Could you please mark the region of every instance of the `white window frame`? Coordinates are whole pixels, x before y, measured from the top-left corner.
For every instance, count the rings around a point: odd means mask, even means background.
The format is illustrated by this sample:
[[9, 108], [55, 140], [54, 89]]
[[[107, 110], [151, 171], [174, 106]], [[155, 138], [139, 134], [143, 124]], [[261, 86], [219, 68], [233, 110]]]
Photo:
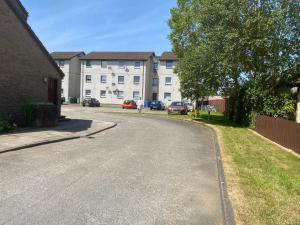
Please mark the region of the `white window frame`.
[[[87, 83], [91, 83], [92, 81], [92, 75], [86, 75], [85, 76], [85, 82]], [[88, 76], [90, 77], [90, 80], [87, 79]]]
[[[133, 79], [133, 83], [136, 84], [140, 84], [140, 76], [134, 76]], [[138, 82], [135, 81], [135, 78], [138, 78]]]
[[124, 69], [125, 67], [125, 62], [123, 61], [119, 61], [118, 65], [119, 63], [119, 69]]
[[65, 60], [59, 60], [58, 63], [59, 67], [63, 68], [65, 65]]
[[[164, 92], [164, 99], [170, 101], [171, 101], [172, 97], [172, 93], [168, 92]], [[171, 97], [169, 98], [170, 99], [166, 98], [166, 94], [167, 94]]]
[[[136, 61], [135, 63], [134, 61], [134, 68], [136, 69], [140, 69], [141, 65], [141, 62], [140, 61]], [[138, 67], [137, 65], [138, 63]]]
[[[174, 61], [172, 60], [167, 60], [166, 63], [166, 69], [172, 69], [174, 65]], [[167, 63], [171, 63], [173, 65], [171, 67], [167, 65], [169, 64]]]
[[[132, 94], [133, 98], [134, 99], [139, 99], [140, 96], [140, 92], [138, 91], [133, 91], [133, 96]], [[138, 96], [135, 97], [135, 93], [138, 93]]]
[[101, 60], [101, 68], [107, 68], [108, 66], [108, 61], [104, 60]]
[[[106, 98], [107, 97], [106, 93], [107, 95], [107, 91], [105, 90], [100, 90], [100, 98]], [[104, 95], [101, 94], [104, 93]]]
[[[100, 75], [100, 83], [107, 83], [107, 75]], [[105, 81], [102, 80], [102, 77], [105, 77]]]
[[[124, 75], [120, 75], [119, 77], [118, 75], [118, 84], [124, 84], [125, 82], [125, 76]], [[123, 77], [123, 82], [120, 82], [119, 78], [122, 77]]]
[[[122, 99], [124, 98], [124, 91], [117, 91], [117, 98]], [[123, 93], [121, 97], [119, 94], [121, 93]]]
[[[86, 98], [91, 97], [91, 90], [90, 89], [86, 89], [85, 92], [85, 96]], [[90, 94], [87, 94], [87, 92], [88, 90]]]
[[91, 60], [86, 60], [86, 67], [88, 68], [92, 67]]
[[[166, 78], [165, 76], [165, 85], [172, 85], [172, 77], [171, 76], [167, 76]], [[170, 82], [167, 82], [167, 79], [170, 79]]]

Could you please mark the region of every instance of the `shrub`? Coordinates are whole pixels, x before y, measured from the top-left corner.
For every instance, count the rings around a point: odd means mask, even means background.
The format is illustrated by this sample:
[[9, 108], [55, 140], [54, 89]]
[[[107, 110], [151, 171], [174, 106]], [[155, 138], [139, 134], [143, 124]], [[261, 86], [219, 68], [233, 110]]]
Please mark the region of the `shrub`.
[[17, 127], [15, 123], [11, 124], [6, 121], [0, 121], [0, 133], [8, 132], [12, 130]]

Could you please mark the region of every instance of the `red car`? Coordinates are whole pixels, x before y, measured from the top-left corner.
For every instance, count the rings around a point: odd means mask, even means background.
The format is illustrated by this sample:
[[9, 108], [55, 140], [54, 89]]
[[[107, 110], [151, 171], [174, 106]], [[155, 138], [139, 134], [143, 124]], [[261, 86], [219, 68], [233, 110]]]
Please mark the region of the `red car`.
[[188, 109], [186, 105], [185, 106], [184, 102], [172, 102], [170, 106], [168, 108], [168, 114], [177, 113], [184, 115], [187, 115], [188, 113]]
[[137, 109], [137, 106], [135, 101], [131, 100], [125, 100], [123, 104], [122, 103], [122, 108], [125, 109]]

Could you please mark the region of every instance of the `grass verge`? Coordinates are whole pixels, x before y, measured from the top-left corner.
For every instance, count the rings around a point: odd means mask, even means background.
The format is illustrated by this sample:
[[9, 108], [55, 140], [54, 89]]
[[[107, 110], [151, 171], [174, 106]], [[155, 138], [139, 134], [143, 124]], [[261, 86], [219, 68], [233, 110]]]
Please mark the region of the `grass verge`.
[[[195, 120], [203, 122], [214, 126], [221, 137], [221, 144], [223, 160], [229, 195], [231, 199], [235, 213], [237, 224], [254, 225], [300, 225], [300, 159], [294, 155], [269, 142], [254, 134], [247, 128], [236, 125], [227, 120], [221, 115], [213, 112], [209, 120], [207, 113], [201, 113]], [[159, 115], [165, 117], [187, 120], [191, 120], [192, 116], [174, 115]]]

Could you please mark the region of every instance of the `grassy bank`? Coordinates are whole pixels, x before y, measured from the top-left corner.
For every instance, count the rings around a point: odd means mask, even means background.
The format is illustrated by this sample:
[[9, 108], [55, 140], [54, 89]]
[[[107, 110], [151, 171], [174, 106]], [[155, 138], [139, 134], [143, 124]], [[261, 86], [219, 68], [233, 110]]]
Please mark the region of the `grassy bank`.
[[[269, 142], [256, 135], [246, 128], [235, 125], [225, 119], [222, 115], [215, 113], [208, 119], [207, 113], [201, 113], [195, 120], [214, 125], [219, 131], [221, 138], [223, 147], [222, 151], [227, 182], [229, 192], [237, 218], [236, 219], [238, 224], [261, 225], [300, 225], [300, 159], [292, 154]], [[179, 119], [191, 119], [190, 116], [166, 116]]]

